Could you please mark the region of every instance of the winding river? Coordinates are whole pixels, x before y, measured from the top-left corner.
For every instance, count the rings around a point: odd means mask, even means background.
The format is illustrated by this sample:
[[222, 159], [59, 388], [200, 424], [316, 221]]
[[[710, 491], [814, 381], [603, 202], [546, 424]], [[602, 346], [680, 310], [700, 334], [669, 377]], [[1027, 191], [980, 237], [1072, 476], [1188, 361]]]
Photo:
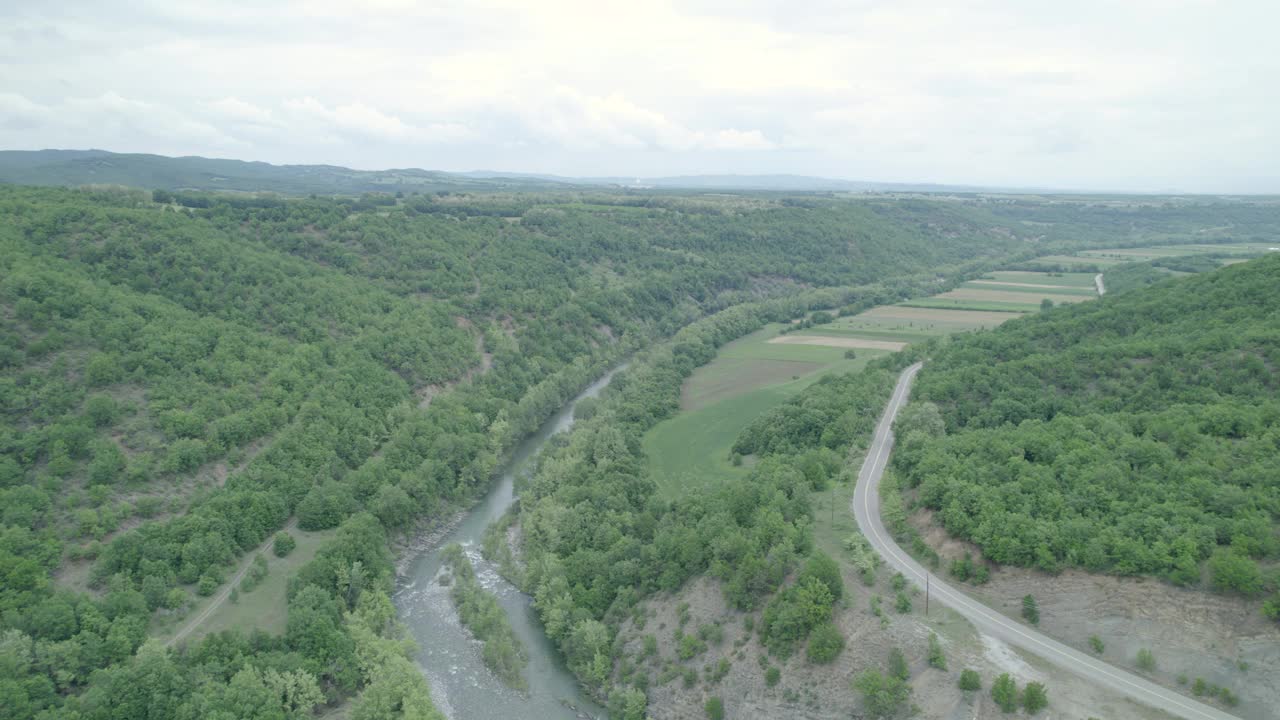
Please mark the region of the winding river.
[[[495, 566], [481, 558], [479, 550], [485, 528], [503, 515], [514, 501], [514, 478], [531, 467], [534, 458], [549, 438], [573, 425], [573, 408], [580, 400], [598, 395], [621, 367], [617, 367], [589, 386], [518, 446], [494, 487], [440, 543], [411, 561], [394, 598], [402, 620], [420, 646], [418, 659], [430, 684], [434, 702], [452, 720], [505, 720], [509, 718], [571, 719], [606, 717], [603, 709], [586, 697], [554, 646], [544, 633], [529, 598], [499, 575]], [[526, 672], [529, 688], [525, 694], [508, 688], [482, 662], [479, 645], [460, 624], [447, 587], [437, 582], [441, 567], [440, 548], [452, 542], [461, 543], [470, 556], [482, 585], [496, 595], [530, 656]]]

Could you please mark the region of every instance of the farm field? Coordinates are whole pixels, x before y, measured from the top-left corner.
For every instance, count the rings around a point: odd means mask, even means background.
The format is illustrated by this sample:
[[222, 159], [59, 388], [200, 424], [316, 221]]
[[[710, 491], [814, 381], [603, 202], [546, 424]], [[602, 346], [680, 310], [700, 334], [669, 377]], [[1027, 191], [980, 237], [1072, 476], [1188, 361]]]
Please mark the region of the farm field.
[[[675, 497], [692, 487], [746, 477], [749, 462], [736, 467], [730, 460], [730, 449], [745, 426], [761, 413], [791, 397], [825, 374], [862, 369], [871, 359], [887, 354], [890, 350], [858, 348], [854, 359], [845, 358], [846, 347], [774, 341], [799, 337], [782, 335], [783, 324], [773, 324], [724, 346], [711, 363], [698, 369], [684, 385], [681, 402], [682, 412], [650, 429], [643, 439], [651, 473], [665, 496]], [[803, 334], [821, 337], [819, 327]]]
[[1278, 250], [1280, 243], [1228, 243], [1216, 244], [1157, 245], [1132, 248], [1110, 248], [1083, 250], [1073, 255], [1053, 255], [1041, 257], [1030, 262], [1030, 266], [1095, 266], [1101, 269], [1125, 263], [1188, 257], [1200, 255], [1222, 255], [1239, 256], [1218, 258], [1221, 264], [1231, 264], [1249, 257], [1256, 257]]
[[[794, 395], [824, 374], [859, 369], [873, 358], [934, 337], [989, 328], [1039, 310], [1041, 301], [1048, 298], [1056, 304], [1080, 302], [1096, 297], [1092, 273], [1045, 273], [1022, 271], [997, 271], [944, 294], [881, 307], [788, 333], [777, 323], [724, 346], [710, 364], [696, 370], [682, 388], [681, 413], [653, 427], [643, 439], [651, 474], [664, 494], [673, 498], [693, 487], [745, 478], [752, 459], [735, 466], [729, 451], [743, 429], [757, 416]], [[854, 351], [855, 359], [845, 357], [848, 350]]]

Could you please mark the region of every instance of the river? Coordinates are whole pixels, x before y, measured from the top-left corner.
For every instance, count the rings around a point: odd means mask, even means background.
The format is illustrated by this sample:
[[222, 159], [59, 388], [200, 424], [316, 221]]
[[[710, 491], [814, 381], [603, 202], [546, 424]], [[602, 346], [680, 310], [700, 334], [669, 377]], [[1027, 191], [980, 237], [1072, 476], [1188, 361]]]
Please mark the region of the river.
[[[565, 719], [606, 716], [604, 710], [586, 696], [545, 633], [528, 597], [500, 576], [495, 566], [481, 558], [479, 551], [485, 528], [502, 516], [513, 503], [515, 478], [530, 468], [533, 460], [549, 438], [573, 425], [573, 408], [580, 400], [598, 395], [621, 366], [591, 384], [517, 447], [496, 484], [465, 518], [433, 548], [412, 559], [394, 599], [401, 618], [420, 647], [418, 658], [430, 685], [434, 702], [452, 720], [505, 720], [511, 718]], [[529, 687], [527, 694], [510, 689], [486, 668], [481, 657], [479, 645], [460, 624], [447, 587], [437, 582], [441, 567], [440, 548], [456, 541], [461, 544], [470, 556], [481, 584], [495, 594], [528, 652], [529, 662], [525, 672]]]

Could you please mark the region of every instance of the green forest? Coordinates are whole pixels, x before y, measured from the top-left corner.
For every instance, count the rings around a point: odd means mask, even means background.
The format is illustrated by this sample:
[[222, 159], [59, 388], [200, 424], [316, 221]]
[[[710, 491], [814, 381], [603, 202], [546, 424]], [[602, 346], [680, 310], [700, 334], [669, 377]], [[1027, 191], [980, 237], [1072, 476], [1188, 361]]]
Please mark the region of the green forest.
[[[1135, 289], [1008, 323], [990, 332], [961, 337], [933, 352], [918, 379], [914, 399], [933, 409], [900, 422], [895, 469], [952, 535], [974, 541], [989, 560], [1053, 572], [1070, 567], [1122, 575], [1155, 575], [1174, 583], [1261, 598], [1277, 591], [1280, 548], [1280, 340], [1280, 257], [1272, 256], [1181, 279], [1153, 282], [1139, 267]], [[1264, 603], [1264, 611], [1280, 620], [1280, 595]]]
[[[1253, 208], [1232, 205], [1093, 212], [1045, 231], [1024, 221], [1035, 208], [993, 208], [987, 202], [864, 197], [595, 192], [374, 193], [345, 197], [0, 186], [0, 706], [14, 718], [287, 718], [338, 707], [357, 720], [439, 717], [389, 597], [394, 577], [392, 543], [441, 521], [482, 493], [513, 446], [607, 368], [632, 358], [581, 428], [554, 440], [521, 498], [527, 589], [572, 668], [600, 695], [634, 701], [636, 689], [613, 681], [613, 634], [641, 598], [707, 572], [720, 580], [734, 608], [770, 607], [766, 633], [779, 654], [794, 652], [815, 631], [810, 658], [840, 652], [827, 619], [838, 597], [811, 554], [809, 493], [824, 486], [870, 427], [897, 359], [818, 384], [746, 431], [737, 446], [758, 459], [747, 484], [662, 501], [645, 471], [640, 435], [677, 409], [681, 383], [724, 344], [765, 325], [837, 308], [846, 313], [939, 292], [1000, 266], [1088, 245], [1069, 231], [1115, 246], [1194, 235], [1204, 225], [1258, 228]], [[1214, 395], [1215, 421], [1174, 449], [1205, 465], [1186, 488], [1212, 496], [1221, 510], [1203, 511], [1190, 547], [1153, 524], [1135, 571], [1161, 571], [1185, 557], [1214, 564], [1216, 581], [1247, 591], [1228, 571], [1274, 557], [1275, 471], [1260, 452], [1274, 437], [1275, 407], [1242, 399], [1262, 395], [1274, 358], [1240, 343], [1267, 331], [1259, 320], [1246, 333], [1196, 333], [1220, 372], [1243, 383], [1222, 391], [1190, 361], [1160, 376], [1198, 378], [1187, 403]], [[291, 520], [302, 530], [335, 533], [289, 581], [285, 632], [222, 632], [170, 645], [153, 636], [227, 585], [238, 560], [262, 552]], [[1037, 393], [990, 414], [979, 397], [936, 398], [954, 432], [926, 454], [941, 463], [967, 433], [1028, 419], [1044, 398]], [[1136, 398], [1111, 420], [1138, 439], [1189, 411], [1180, 405], [1145, 407]], [[1216, 489], [1214, 442], [1240, 454], [1228, 492]], [[1056, 310], [1015, 330], [1089, 315], [1084, 308]], [[1055, 543], [1047, 548], [1060, 565], [1092, 559]], [[947, 350], [931, 377], [965, 354], [968, 339]], [[1157, 451], [1141, 460], [1143, 472], [1164, 472], [1166, 457]], [[785, 581], [796, 567], [811, 568], [798, 583]]]
[[[509, 449], [608, 365], [718, 310], [780, 298], [768, 316], [784, 320], [815, 308], [889, 301], [929, 290], [945, 276], [982, 272], [1007, 257], [1033, 254], [1024, 235], [979, 209], [946, 203], [733, 197], [637, 197], [622, 195], [369, 195], [353, 198], [298, 198], [118, 189], [0, 188], [0, 521], [1, 704], [15, 717], [109, 717], [125, 706], [134, 717], [246, 717], [246, 696], [287, 698], [264, 706], [263, 717], [294, 715], [352, 699], [353, 718], [400, 717], [409, 699], [430, 704], [386, 599], [393, 574], [388, 540], [446, 515], [482, 490]], [[338, 528], [339, 536], [290, 582], [288, 630], [282, 637], [225, 633], [170, 649], [146, 639], [156, 619], [181, 616], [196, 597], [217, 591], [237, 559], [266, 543], [292, 516], [303, 530]], [[687, 341], [671, 359], [671, 371], [684, 373], [709, 358], [714, 346]], [[746, 313], [717, 337], [723, 343], [763, 321]], [[659, 416], [670, 408], [635, 403], [627, 422]], [[593, 612], [615, 594], [600, 586]], [[678, 582], [689, 571], [680, 567], [664, 583]]]

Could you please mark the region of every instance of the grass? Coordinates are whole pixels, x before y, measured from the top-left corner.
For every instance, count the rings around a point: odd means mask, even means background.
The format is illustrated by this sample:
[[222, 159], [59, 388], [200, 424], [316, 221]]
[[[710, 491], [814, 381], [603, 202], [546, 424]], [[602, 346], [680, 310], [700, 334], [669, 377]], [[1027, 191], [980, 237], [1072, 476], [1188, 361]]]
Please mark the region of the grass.
[[778, 335], [783, 326], [774, 324], [725, 346], [709, 364], [698, 369], [685, 385], [682, 401], [684, 411], [652, 428], [643, 439], [651, 473], [664, 497], [676, 497], [689, 489], [714, 483], [740, 480], [748, 474], [750, 462], [735, 467], [730, 460], [730, 449], [740, 433], [755, 417], [791, 397], [826, 373], [855, 371], [886, 352], [859, 348], [855, 360], [845, 359], [844, 349], [818, 346], [769, 344], [768, 340]]
[[1050, 255], [1037, 258], [1028, 262], [1031, 264], [1066, 265], [1095, 265], [1103, 267], [1132, 261], [1101, 257], [1084, 257], [1068, 255]]
[[1020, 271], [996, 271], [988, 273], [989, 279], [1004, 282], [1015, 282], [1059, 286], [1070, 286], [1090, 289], [1094, 288], [1094, 273], [1055, 273]]
[[937, 309], [984, 311], [993, 312], [1024, 313], [1038, 311], [1040, 302], [1028, 303], [1019, 303], [944, 299], [936, 297], [905, 301], [899, 306], [907, 307]]
[[[259, 629], [275, 634], [283, 633], [287, 617], [286, 591], [288, 579], [315, 556], [322, 545], [335, 534], [336, 530], [309, 532], [296, 529], [290, 531], [298, 543], [295, 548], [286, 558], [278, 558], [268, 550], [264, 555], [268, 562], [268, 575], [255, 589], [247, 593], [241, 592], [236, 603], [228, 599], [197, 628], [187, 636], [186, 641], [193, 641], [205, 635], [231, 629], [247, 632]], [[162, 618], [158, 615], [153, 622], [152, 635], [165, 641], [186, 624], [186, 620], [201, 612], [212, 598], [199, 598], [183, 618]], [[247, 553], [241, 563], [252, 563], [254, 553]], [[226, 577], [231, 578], [239, 568], [227, 572]]]
[[1002, 293], [1029, 294], [1040, 296], [1067, 296], [1087, 298], [1096, 296], [1096, 288], [1092, 285], [1092, 279], [1089, 287], [1047, 286], [1034, 287], [1011, 285], [990, 285], [978, 283], [964, 283], [960, 287], [964, 289], [983, 291], [993, 291]]
[[[749, 473], [750, 458], [735, 467], [729, 454], [742, 430], [757, 416], [791, 397], [826, 373], [859, 370], [872, 358], [886, 353], [882, 350], [856, 348], [856, 359], [846, 359], [844, 348], [768, 342], [780, 334], [785, 325], [773, 324], [724, 346], [710, 363], [696, 370], [682, 388], [681, 412], [651, 429], [643, 439], [651, 476], [664, 497], [677, 497], [691, 488], [742, 480]], [[977, 285], [966, 291], [984, 297], [1016, 300], [926, 298], [876, 309], [803, 330], [804, 335], [913, 343], [937, 336], [995, 326], [1022, 313], [1038, 311], [1042, 296], [1069, 301], [1086, 300], [1094, 295], [1092, 274], [1004, 272], [992, 276], [1010, 282], [1041, 283], [1060, 287], [1026, 288]], [[837, 514], [846, 518], [844, 524], [829, 529], [824, 541], [834, 555], [853, 526], [847, 512]], [[852, 487], [837, 491], [851, 495]]]
[[1042, 257], [1032, 261], [1058, 265], [1085, 264], [1097, 265], [1102, 268], [1122, 263], [1147, 261], [1157, 259], [1209, 254], [1261, 255], [1272, 251], [1271, 248], [1280, 246], [1280, 243], [1233, 243], [1219, 244], [1158, 245], [1130, 248], [1111, 248], [1083, 250], [1072, 256], [1055, 255]]

